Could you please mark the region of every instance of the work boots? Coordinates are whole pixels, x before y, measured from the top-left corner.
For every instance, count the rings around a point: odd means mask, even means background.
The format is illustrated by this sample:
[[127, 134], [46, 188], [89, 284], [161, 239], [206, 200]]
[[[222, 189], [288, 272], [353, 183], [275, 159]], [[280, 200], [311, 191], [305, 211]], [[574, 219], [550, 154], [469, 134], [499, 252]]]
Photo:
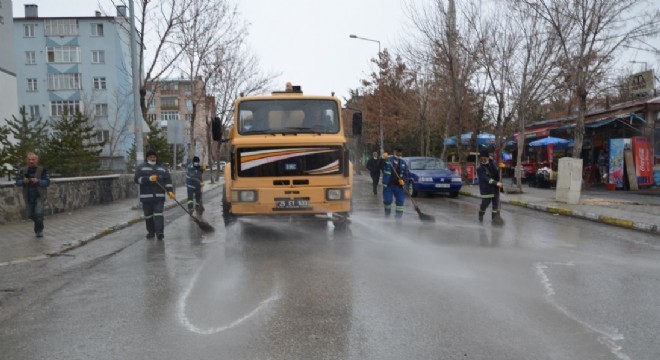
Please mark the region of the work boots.
[[504, 225], [504, 222], [500, 215], [499, 211], [495, 212], [495, 210], [492, 214], [492, 224], [495, 225], [500, 226]]
[[478, 218], [479, 222], [483, 222], [484, 214], [485, 216], [485, 211], [481, 211], [481, 209], [478, 214]]

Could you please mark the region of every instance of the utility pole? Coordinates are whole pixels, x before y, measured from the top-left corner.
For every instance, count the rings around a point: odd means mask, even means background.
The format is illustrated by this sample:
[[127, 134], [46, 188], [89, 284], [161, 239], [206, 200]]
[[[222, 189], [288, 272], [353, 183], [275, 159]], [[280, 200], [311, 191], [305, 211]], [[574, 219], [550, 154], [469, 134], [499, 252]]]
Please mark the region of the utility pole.
[[144, 148], [142, 134], [142, 125], [143, 121], [140, 104], [140, 97], [139, 93], [141, 77], [139, 73], [140, 66], [137, 51], [137, 36], [135, 24], [135, 17], [134, 0], [129, 0], [130, 19], [130, 41], [131, 45], [130, 49], [132, 66], [132, 75], [134, 102], [133, 100], [134, 116], [134, 126], [136, 155], [136, 164], [141, 164], [144, 160]]

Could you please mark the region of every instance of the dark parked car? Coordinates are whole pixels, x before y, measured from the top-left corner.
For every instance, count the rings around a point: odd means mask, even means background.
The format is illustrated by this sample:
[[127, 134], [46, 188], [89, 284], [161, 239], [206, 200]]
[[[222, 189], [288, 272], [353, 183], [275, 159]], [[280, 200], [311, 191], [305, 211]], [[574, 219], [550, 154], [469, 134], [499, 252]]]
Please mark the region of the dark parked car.
[[448, 194], [451, 197], [457, 197], [462, 186], [462, 180], [459, 174], [454, 170], [448, 168], [445, 162], [440, 159], [433, 157], [404, 157], [409, 169], [410, 175], [407, 181], [406, 188], [409, 194], [414, 197], [419, 193], [433, 194], [442, 193]]

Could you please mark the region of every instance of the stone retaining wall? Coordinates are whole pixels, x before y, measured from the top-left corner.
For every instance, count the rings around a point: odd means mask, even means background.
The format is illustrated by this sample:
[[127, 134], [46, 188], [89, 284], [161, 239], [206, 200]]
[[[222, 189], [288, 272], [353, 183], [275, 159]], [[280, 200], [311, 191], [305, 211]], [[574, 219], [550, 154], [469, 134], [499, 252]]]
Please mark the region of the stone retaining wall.
[[[89, 206], [109, 203], [115, 200], [124, 199], [132, 197], [137, 198], [138, 185], [133, 182], [134, 174], [122, 174], [120, 175], [111, 175], [90, 177], [62, 178], [51, 179], [51, 184], [48, 188], [48, 193], [44, 211], [46, 216], [56, 213], [67, 212]], [[24, 216], [25, 206], [21, 187], [16, 187], [13, 183], [0, 184], [0, 225], [20, 219]], [[184, 185], [185, 171], [172, 172], [173, 184], [176, 188]]]

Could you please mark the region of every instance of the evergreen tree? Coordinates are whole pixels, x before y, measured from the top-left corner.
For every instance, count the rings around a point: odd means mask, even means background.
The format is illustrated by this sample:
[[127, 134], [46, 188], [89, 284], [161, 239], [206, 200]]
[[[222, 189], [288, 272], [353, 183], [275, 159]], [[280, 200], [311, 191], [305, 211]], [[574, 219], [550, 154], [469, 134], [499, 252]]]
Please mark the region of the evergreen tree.
[[12, 167], [10, 153], [11, 149], [10, 147], [9, 136], [10, 132], [8, 127], [0, 127], [0, 177], [6, 176], [11, 173], [10, 167]]
[[128, 153], [127, 172], [130, 173], [134, 172], [136, 168], [137, 164], [136, 143], [135, 145], [135, 141], [131, 146]]
[[[173, 157], [173, 145], [167, 143], [167, 136], [163, 132], [163, 130], [158, 128], [154, 125], [155, 126], [149, 125], [150, 131], [148, 138], [148, 144], [145, 150], [151, 149], [155, 150], [158, 155], [158, 162], [165, 164], [171, 164]], [[184, 152], [183, 146], [177, 146], [177, 162], [183, 160]], [[175, 163], [170, 166], [174, 168]]]
[[[28, 117], [24, 106], [19, 109], [21, 118], [17, 119], [14, 115], [11, 119], [5, 119], [6, 125], [2, 130], [0, 137], [0, 145], [2, 148], [0, 158], [0, 166], [6, 163], [11, 165], [16, 169], [24, 165], [26, 156], [28, 152], [33, 152], [39, 155], [44, 151], [48, 138], [47, 128], [49, 123], [39, 117]], [[12, 137], [14, 141], [11, 141]]]
[[42, 163], [48, 168], [51, 173], [67, 177], [71, 177], [89, 175], [93, 174], [100, 167], [100, 154], [102, 151], [104, 143], [96, 141], [98, 132], [88, 122], [87, 117], [80, 113], [70, 116], [65, 112], [60, 119], [54, 121], [52, 125], [53, 134], [47, 146]]

